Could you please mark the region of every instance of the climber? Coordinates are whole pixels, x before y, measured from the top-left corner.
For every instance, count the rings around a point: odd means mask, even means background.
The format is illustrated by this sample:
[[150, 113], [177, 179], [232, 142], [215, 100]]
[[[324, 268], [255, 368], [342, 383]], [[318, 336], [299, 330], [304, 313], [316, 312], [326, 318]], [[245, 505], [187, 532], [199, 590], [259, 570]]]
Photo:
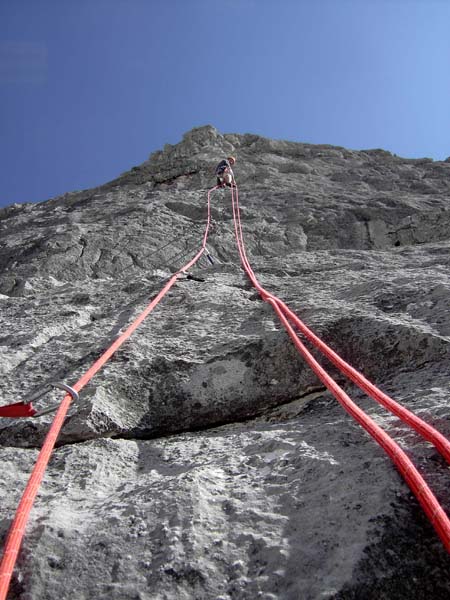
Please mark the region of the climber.
[[227, 186], [230, 187], [235, 183], [234, 175], [231, 167], [235, 164], [236, 158], [230, 155], [227, 159], [223, 159], [217, 166], [215, 172], [217, 179], [217, 185], [221, 187]]

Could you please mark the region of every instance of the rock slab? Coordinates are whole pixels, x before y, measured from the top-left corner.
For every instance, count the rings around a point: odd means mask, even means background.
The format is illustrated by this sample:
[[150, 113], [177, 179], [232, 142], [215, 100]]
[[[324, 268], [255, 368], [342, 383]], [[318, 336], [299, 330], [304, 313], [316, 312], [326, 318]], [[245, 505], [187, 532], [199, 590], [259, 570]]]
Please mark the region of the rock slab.
[[[216, 264], [203, 260], [193, 273], [206, 281], [181, 280], [86, 389], [66, 420], [29, 523], [10, 593], [10, 600], [83, 599], [203, 600], [442, 599], [450, 597], [450, 560], [437, 536], [387, 456], [339, 406], [297, 354], [269, 305], [262, 303], [240, 267], [235, 243], [229, 190], [214, 192], [212, 210], [213, 228], [207, 245]], [[449, 267], [450, 263], [450, 162], [404, 159], [381, 150], [354, 151], [343, 148], [272, 140], [253, 135], [222, 134], [210, 125], [189, 131], [179, 144], [167, 147], [114, 181], [94, 189], [69, 193], [39, 204], [14, 205], [0, 210], [0, 405], [19, 400], [50, 380], [75, 381], [200, 246], [206, 218], [206, 190], [214, 185], [214, 166], [225, 154], [235, 154], [243, 226], [249, 260], [262, 284], [280, 297], [334, 349], [381, 388], [449, 437], [448, 390], [450, 367]], [[0, 424], [0, 453], [2, 461], [0, 535], [4, 537], [52, 417], [30, 420], [3, 420]], [[373, 403], [324, 363], [349, 393], [411, 456], [450, 515], [449, 470], [436, 451], [391, 415]], [[53, 392], [42, 403], [57, 401], [62, 394]]]

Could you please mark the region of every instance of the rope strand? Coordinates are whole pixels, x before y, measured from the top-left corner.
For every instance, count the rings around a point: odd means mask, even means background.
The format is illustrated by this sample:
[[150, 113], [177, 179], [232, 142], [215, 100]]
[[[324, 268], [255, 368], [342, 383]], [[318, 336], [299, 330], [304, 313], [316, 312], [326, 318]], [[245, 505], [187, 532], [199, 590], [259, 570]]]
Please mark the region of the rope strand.
[[431, 441], [448, 461], [450, 457], [450, 442], [431, 426], [386, 395], [342, 359], [304, 325], [301, 321], [279, 298], [266, 291], [259, 283], [246, 255], [240, 215], [238, 191], [237, 187], [231, 190], [233, 214], [236, 240], [243, 267], [252, 283], [263, 299], [271, 305], [288, 333], [297, 349], [316, 374], [350, 415], [371, 435], [390, 457], [418, 500], [449, 553], [450, 553], [450, 521], [443, 509], [423, 478], [400, 446], [363, 411], [357, 406], [315, 359], [300, 340], [287, 319], [291, 319], [298, 329], [328, 358], [348, 377], [357, 384], [374, 399], [396, 415], [422, 435], [427, 441]]

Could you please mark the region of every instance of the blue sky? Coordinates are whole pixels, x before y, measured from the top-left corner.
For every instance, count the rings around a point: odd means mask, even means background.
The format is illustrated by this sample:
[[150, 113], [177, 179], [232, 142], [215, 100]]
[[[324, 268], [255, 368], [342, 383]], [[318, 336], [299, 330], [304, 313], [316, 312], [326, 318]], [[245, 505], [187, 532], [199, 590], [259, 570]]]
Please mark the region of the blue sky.
[[356, 149], [382, 147], [402, 156], [444, 159], [450, 155], [450, 0], [0, 0], [0, 207], [14, 202], [40, 201], [71, 190], [88, 188], [106, 182], [145, 160], [151, 152], [168, 143], [177, 143], [185, 132], [197, 125], [212, 124], [222, 132], [253, 133], [275, 138], [314, 143], [328, 143]]

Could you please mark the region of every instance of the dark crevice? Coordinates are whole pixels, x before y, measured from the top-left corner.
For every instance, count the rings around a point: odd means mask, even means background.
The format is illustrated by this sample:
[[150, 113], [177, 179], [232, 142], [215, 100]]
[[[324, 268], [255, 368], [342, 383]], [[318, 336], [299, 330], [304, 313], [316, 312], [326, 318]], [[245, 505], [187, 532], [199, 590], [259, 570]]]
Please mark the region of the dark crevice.
[[[303, 393], [283, 401], [271, 408], [264, 408], [249, 416], [231, 420], [227, 419], [219, 420], [212, 424], [206, 424], [196, 427], [192, 427], [188, 429], [179, 429], [167, 432], [144, 433], [140, 434], [135, 431], [117, 433], [95, 434], [80, 439], [56, 442], [55, 448], [61, 448], [85, 443], [91, 441], [102, 439], [127, 440], [154, 440], [170, 438], [181, 434], [185, 434], [209, 431], [225, 426], [230, 426], [236, 424], [241, 424], [250, 423], [255, 420], [266, 417], [270, 417], [273, 412], [294, 402], [302, 399], [306, 403], [327, 392], [327, 388], [320, 386], [309, 389]], [[43, 444], [21, 446], [2, 443], [0, 447], [9, 448], [16, 448], [34, 450], [39, 450]], [[29, 421], [30, 425], [34, 426], [33, 422]]]

